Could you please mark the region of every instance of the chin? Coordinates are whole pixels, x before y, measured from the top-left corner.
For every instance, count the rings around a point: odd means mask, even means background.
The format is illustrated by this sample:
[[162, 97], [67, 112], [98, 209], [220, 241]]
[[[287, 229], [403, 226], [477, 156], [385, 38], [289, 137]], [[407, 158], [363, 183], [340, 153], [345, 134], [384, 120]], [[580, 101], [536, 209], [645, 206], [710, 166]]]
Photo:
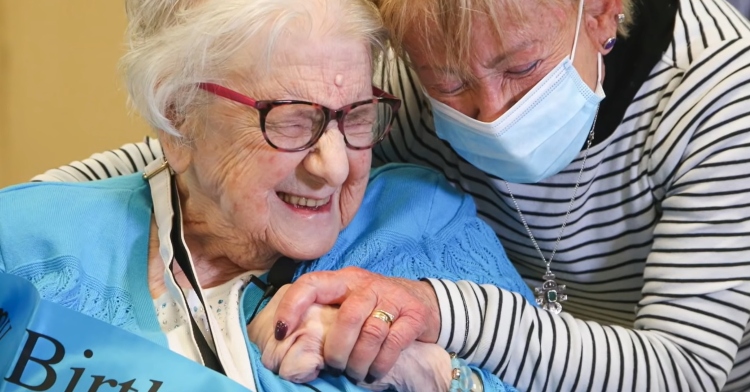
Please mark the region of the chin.
[[[318, 241], [310, 241], [309, 239], [303, 243], [288, 242], [295, 245], [291, 246], [287, 246], [279, 252], [289, 257], [298, 260], [313, 260], [321, 257], [328, 253], [334, 246], [338, 236], [331, 238], [327, 237], [323, 238], [317, 235]], [[296, 237], [300, 239], [305, 237]]]

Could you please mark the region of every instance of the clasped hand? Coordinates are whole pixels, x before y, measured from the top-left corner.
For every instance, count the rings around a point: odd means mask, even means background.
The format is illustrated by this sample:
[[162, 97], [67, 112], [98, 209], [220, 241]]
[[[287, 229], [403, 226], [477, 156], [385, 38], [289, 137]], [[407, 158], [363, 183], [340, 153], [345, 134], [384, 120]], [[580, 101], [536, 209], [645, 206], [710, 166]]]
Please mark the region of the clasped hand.
[[[308, 382], [318, 377], [323, 369], [335, 375], [344, 373], [364, 388], [376, 390], [391, 388], [401, 391], [426, 390], [447, 390], [451, 371], [449, 354], [436, 344], [416, 340], [436, 340], [439, 323], [434, 295], [428, 283], [386, 277], [351, 267], [336, 271], [317, 272], [305, 275], [293, 284], [282, 287], [269, 303], [248, 326], [248, 337], [261, 349], [263, 365], [288, 380], [298, 383]], [[391, 325], [370, 315], [374, 309], [383, 309], [394, 315], [396, 320]]]

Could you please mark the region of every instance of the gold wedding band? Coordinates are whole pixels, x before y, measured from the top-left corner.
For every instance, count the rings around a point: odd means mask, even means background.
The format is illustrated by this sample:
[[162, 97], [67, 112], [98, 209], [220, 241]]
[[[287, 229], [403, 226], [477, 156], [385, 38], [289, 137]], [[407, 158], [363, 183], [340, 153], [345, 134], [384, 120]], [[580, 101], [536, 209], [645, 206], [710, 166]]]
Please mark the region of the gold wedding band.
[[385, 311], [381, 310], [376, 310], [372, 312], [371, 316], [385, 322], [390, 326], [396, 318], [391, 314]]

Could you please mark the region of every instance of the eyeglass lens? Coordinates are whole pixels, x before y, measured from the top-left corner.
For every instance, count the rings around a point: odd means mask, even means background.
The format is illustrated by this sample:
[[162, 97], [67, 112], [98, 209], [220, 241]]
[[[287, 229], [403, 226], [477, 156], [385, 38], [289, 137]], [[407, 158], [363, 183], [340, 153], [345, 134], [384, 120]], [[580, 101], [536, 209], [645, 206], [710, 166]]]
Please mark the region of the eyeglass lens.
[[[325, 122], [325, 114], [321, 108], [312, 105], [302, 104], [284, 104], [272, 108], [265, 117], [265, 128], [266, 138], [275, 146], [282, 149], [297, 149], [307, 145], [320, 134], [324, 127], [328, 126]], [[343, 116], [344, 135], [347, 143], [352, 147], [365, 148], [370, 147], [382, 139], [390, 124], [393, 115], [391, 105], [383, 102], [359, 104]]]

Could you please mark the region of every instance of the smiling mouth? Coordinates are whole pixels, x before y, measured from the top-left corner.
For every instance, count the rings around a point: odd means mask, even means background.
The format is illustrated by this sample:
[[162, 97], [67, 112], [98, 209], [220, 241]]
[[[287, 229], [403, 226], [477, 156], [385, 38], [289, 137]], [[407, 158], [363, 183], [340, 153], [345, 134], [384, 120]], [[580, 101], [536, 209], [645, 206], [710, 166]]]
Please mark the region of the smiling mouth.
[[313, 210], [316, 210], [328, 204], [331, 200], [331, 196], [321, 199], [315, 199], [291, 195], [282, 192], [278, 192], [277, 195], [282, 201], [293, 206], [297, 208], [301, 208]]

